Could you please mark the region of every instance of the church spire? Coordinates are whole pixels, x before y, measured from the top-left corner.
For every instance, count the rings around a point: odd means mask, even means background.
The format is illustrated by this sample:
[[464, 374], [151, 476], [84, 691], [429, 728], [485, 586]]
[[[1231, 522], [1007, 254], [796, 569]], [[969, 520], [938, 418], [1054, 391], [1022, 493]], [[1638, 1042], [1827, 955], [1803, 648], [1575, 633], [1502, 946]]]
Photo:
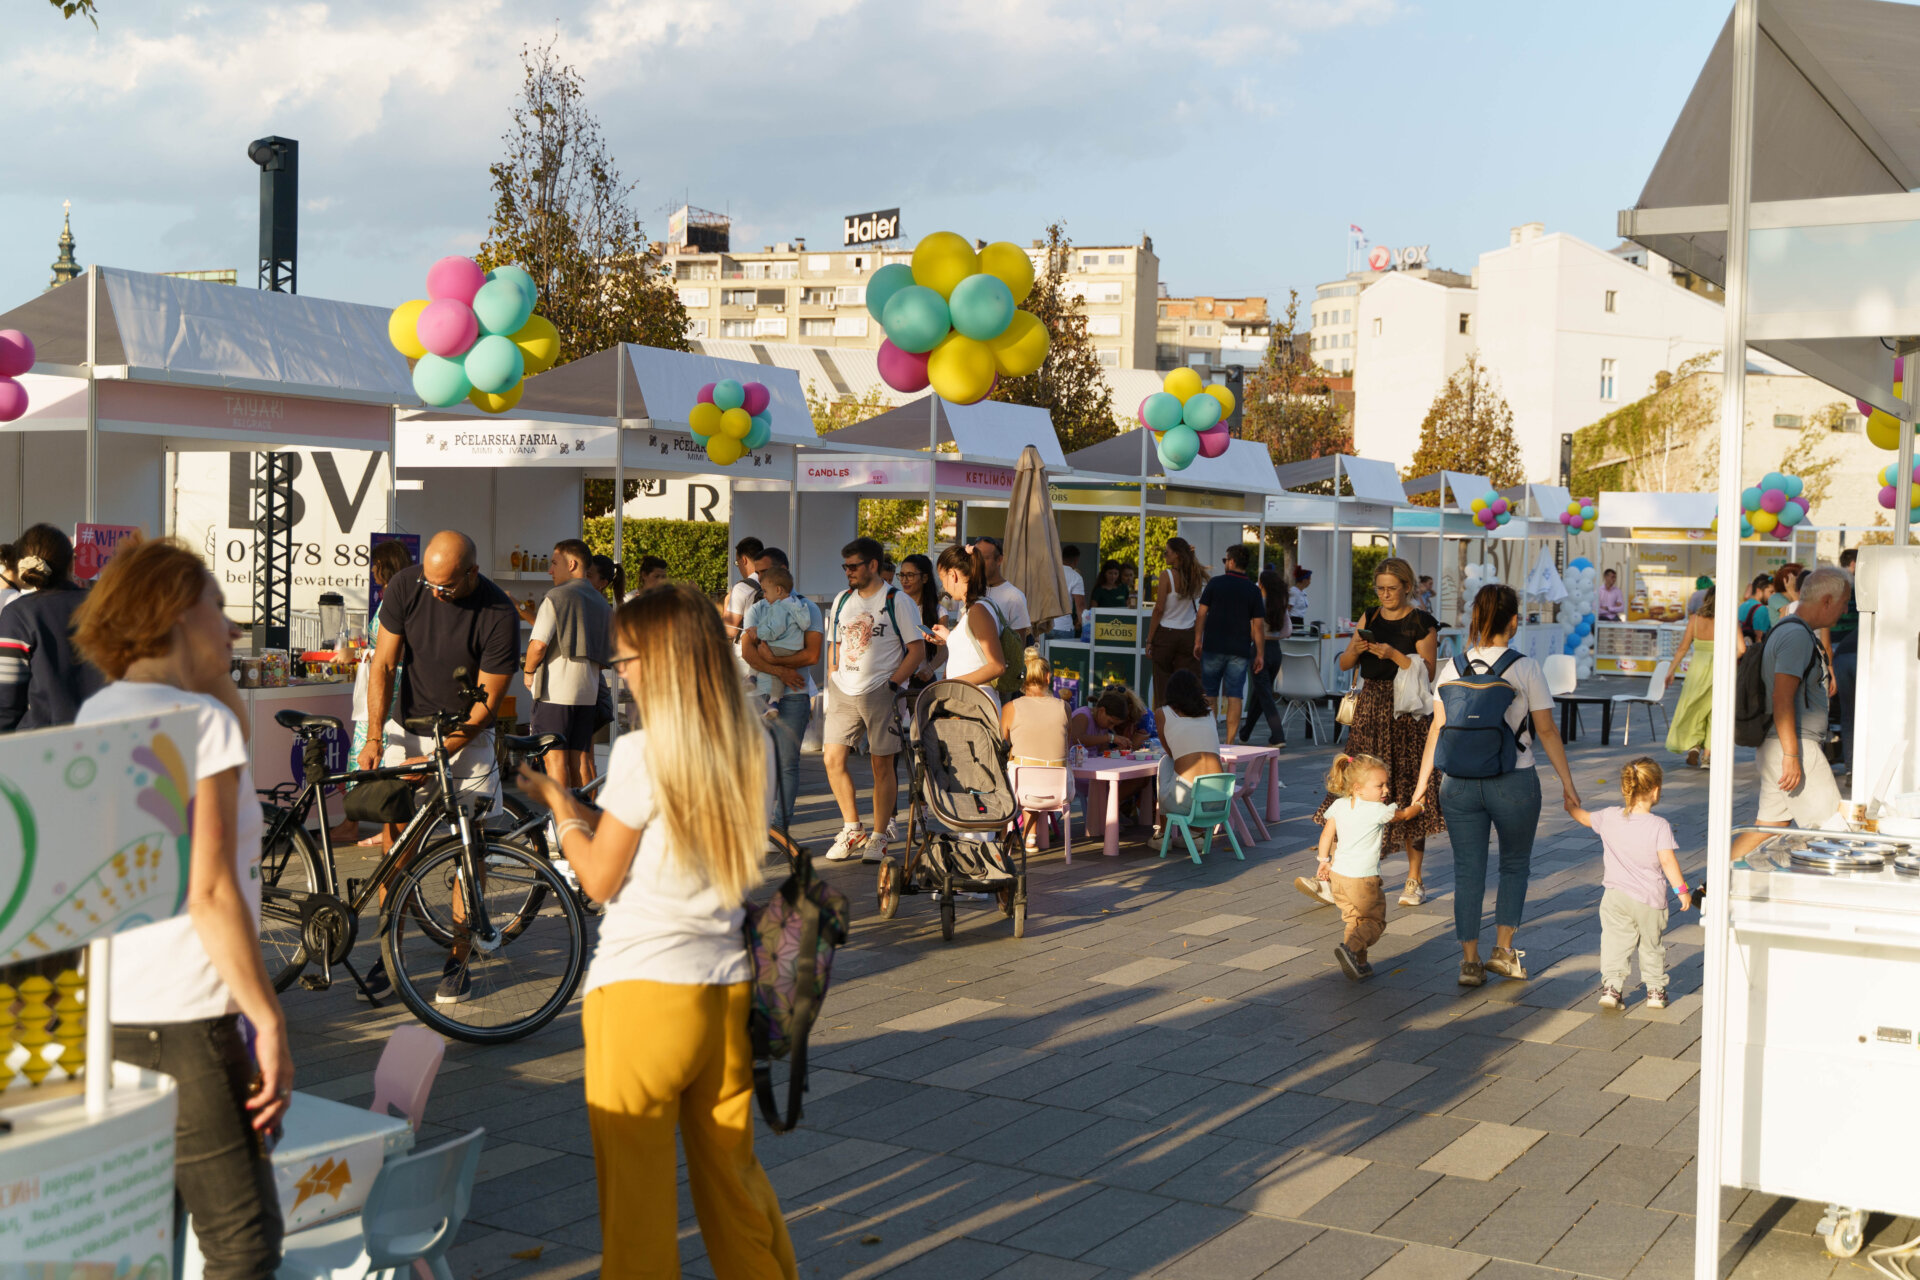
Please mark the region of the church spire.
[[52, 273], [48, 289], [52, 289], [77, 277], [83, 270], [74, 255], [75, 241], [71, 228], [71, 202], [67, 200], [64, 204], [65, 216], [63, 230], [58, 242], [59, 256], [52, 265]]

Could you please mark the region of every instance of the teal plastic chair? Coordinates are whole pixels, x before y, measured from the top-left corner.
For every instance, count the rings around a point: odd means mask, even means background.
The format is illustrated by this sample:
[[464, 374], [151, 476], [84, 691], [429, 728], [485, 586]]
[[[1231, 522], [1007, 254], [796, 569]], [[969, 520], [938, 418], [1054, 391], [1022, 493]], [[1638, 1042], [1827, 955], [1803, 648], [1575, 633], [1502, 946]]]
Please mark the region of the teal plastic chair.
[[376, 1176], [361, 1213], [328, 1221], [285, 1237], [283, 1258], [275, 1280], [332, 1280], [343, 1276], [402, 1278], [411, 1270], [415, 1277], [454, 1280], [446, 1256], [466, 1216], [486, 1130], [478, 1130], [384, 1164]]
[[[1237, 859], [1245, 859], [1231, 826], [1231, 807], [1237, 780], [1233, 773], [1199, 775], [1191, 781], [1190, 802], [1185, 812], [1169, 812], [1166, 816], [1159, 856], [1165, 859], [1174, 829], [1178, 825], [1194, 864], [1201, 864], [1203, 851], [1209, 852], [1215, 831], [1224, 831]], [[1193, 833], [1197, 829], [1205, 833], [1205, 846], [1196, 846]]]

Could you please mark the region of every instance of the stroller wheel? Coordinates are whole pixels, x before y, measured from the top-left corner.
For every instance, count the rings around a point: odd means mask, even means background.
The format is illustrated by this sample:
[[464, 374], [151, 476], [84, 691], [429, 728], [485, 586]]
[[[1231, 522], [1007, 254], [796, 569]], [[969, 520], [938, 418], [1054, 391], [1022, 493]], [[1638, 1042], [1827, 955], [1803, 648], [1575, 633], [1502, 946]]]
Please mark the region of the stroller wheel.
[[1011, 912], [1013, 924], [1013, 935], [1016, 939], [1023, 938], [1025, 933], [1027, 913], [1027, 905], [1023, 902], [1014, 904]]
[[942, 890], [940, 902], [940, 919], [943, 940], [951, 941], [954, 936], [956, 919], [956, 914], [953, 893], [950, 887]]
[[896, 914], [900, 897], [899, 870], [891, 857], [883, 857], [877, 876], [877, 896], [880, 919], [892, 919]]

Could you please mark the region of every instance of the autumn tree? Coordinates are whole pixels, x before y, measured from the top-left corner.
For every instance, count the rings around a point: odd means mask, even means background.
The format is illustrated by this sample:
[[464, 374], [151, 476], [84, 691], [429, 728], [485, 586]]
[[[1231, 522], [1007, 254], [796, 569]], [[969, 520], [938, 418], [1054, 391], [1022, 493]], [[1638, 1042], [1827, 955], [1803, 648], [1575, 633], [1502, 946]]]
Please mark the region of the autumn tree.
[[1837, 435], [1852, 405], [1836, 401], [1809, 415], [1794, 443], [1783, 456], [1777, 469], [1784, 475], [1798, 476], [1803, 483], [1802, 494], [1811, 506], [1818, 506], [1826, 497], [1840, 463], [1839, 441], [1846, 437]]
[[1353, 452], [1352, 424], [1331, 393], [1324, 376], [1295, 340], [1299, 302], [1298, 291], [1290, 291], [1284, 319], [1274, 324], [1263, 362], [1245, 378], [1241, 437], [1263, 443], [1276, 464]]
[[1039, 372], [1021, 378], [1002, 378], [991, 398], [1009, 403], [1034, 406], [1047, 409], [1064, 453], [1071, 453], [1120, 434], [1109, 388], [1089, 336], [1083, 296], [1067, 291], [1066, 280], [1073, 247], [1059, 221], [1048, 226], [1034, 286], [1020, 306], [1045, 324], [1051, 339], [1048, 355]]
[[[1497, 489], [1519, 484], [1524, 478], [1519, 447], [1513, 428], [1513, 413], [1475, 353], [1455, 372], [1435, 399], [1422, 424], [1418, 446], [1410, 464], [1402, 473], [1409, 480], [1446, 470], [1484, 477]], [[1438, 493], [1426, 493], [1411, 499], [1421, 505], [1437, 505]]]

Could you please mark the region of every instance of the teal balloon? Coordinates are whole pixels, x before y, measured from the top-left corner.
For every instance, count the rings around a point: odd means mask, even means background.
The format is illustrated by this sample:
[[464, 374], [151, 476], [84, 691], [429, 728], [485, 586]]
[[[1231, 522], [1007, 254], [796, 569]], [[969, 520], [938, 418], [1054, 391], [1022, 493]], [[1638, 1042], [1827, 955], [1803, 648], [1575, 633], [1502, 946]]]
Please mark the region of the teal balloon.
[[866, 306], [871, 317], [884, 325], [884, 311], [889, 300], [899, 291], [914, 284], [911, 267], [904, 263], [892, 263], [876, 270], [867, 284], [865, 294]]
[[461, 361], [448, 359], [429, 353], [418, 360], [413, 371], [412, 379], [415, 392], [425, 404], [439, 407], [451, 407], [465, 401], [473, 388]]
[[753, 419], [753, 424], [748, 434], [743, 440], [744, 447], [750, 450], [762, 448], [771, 440], [771, 418], [763, 414]]
[[483, 335], [512, 336], [525, 326], [532, 313], [532, 304], [526, 293], [517, 282], [511, 279], [495, 279], [484, 283], [474, 297], [472, 306]]
[[1000, 336], [1010, 322], [1015, 309], [1015, 302], [1008, 286], [997, 277], [983, 272], [964, 278], [953, 290], [949, 298], [952, 328], [965, 336], [984, 342]]
[[1182, 409], [1182, 422], [1196, 432], [1208, 430], [1215, 426], [1222, 417], [1223, 407], [1217, 398], [1204, 392], [1200, 392], [1187, 399]]
[[[1150, 394], [1143, 404], [1141, 415], [1150, 429], [1160, 432], [1169, 431], [1181, 424], [1183, 408], [1179, 398], [1163, 391]], [[1196, 432], [1196, 450], [1198, 445]]]
[[929, 352], [945, 338], [951, 327], [951, 315], [947, 300], [934, 290], [918, 285], [910, 284], [895, 291], [884, 307], [882, 323], [888, 338], [903, 351], [916, 354]]
[[1509, 523], [1511, 519], [1511, 514], [1502, 511], [1496, 518], [1498, 524], [1503, 526]]
[[711, 437], [689, 430], [688, 434], [694, 442], [700, 449], [704, 450]]
[[1794, 503], [1789, 502], [1778, 514], [1778, 523], [1790, 527], [1797, 525], [1805, 518], [1805, 513], [1801, 507]]
[[1583, 521], [1596, 519], [1596, 509], [1590, 506], [1583, 506], [1581, 513], [1581, 517]]
[[508, 336], [492, 334], [480, 338], [462, 359], [465, 375], [473, 388], [492, 394], [504, 394], [524, 377], [524, 353]]
[[1770, 471], [1763, 477], [1759, 487], [1763, 491], [1771, 489], [1786, 489], [1786, 476], [1776, 471]]
[[1800, 495], [1804, 487], [1804, 482], [1802, 478], [1797, 476], [1783, 476], [1785, 492], [1790, 499]]
[[1763, 491], [1758, 487], [1748, 487], [1742, 490], [1741, 503], [1743, 509], [1748, 512], [1758, 511]]
[[1747, 518], [1743, 515], [1740, 526], [1740, 535], [1742, 539], [1752, 538], [1755, 534], [1755, 531]]
[[532, 275], [523, 268], [515, 264], [508, 264], [494, 269], [487, 273], [487, 281], [504, 280], [510, 281], [519, 287], [527, 300], [529, 314], [538, 304], [538, 287]]
[[723, 411], [744, 406], [745, 400], [744, 388], [738, 380], [726, 379], [714, 383], [713, 403]]
[[1200, 442], [1198, 433], [1185, 425], [1176, 425], [1166, 431], [1159, 443], [1159, 456], [1164, 466], [1170, 470], [1182, 470], [1189, 466], [1199, 454]]

